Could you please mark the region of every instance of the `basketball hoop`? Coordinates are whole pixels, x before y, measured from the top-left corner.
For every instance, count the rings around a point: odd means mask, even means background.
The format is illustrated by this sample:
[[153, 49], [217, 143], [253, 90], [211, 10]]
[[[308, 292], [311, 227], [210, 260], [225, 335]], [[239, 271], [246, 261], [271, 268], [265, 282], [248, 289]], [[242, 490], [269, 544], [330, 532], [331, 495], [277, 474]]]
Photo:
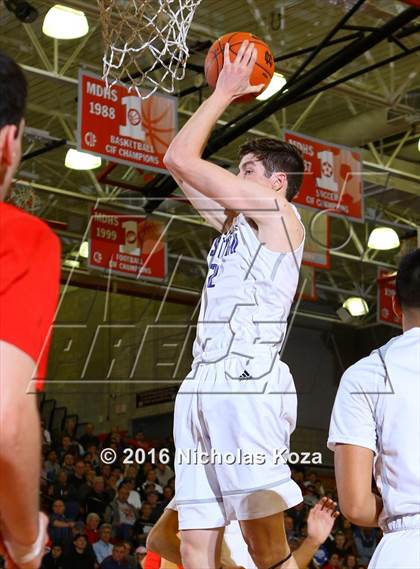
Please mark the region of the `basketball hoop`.
[[[120, 80], [131, 82], [131, 88], [135, 89], [139, 97], [147, 99], [159, 88], [168, 93], [173, 93], [175, 89], [175, 81], [182, 80], [185, 75], [185, 68], [189, 53], [186, 40], [195, 10], [202, 0], [97, 0], [99, 4], [105, 50], [103, 61], [103, 77], [108, 87]], [[140, 88], [145, 86], [146, 80], [151, 87], [147, 94], [140, 92]], [[160, 71], [159, 77], [156, 72]]]
[[42, 203], [40, 197], [35, 193], [34, 189], [30, 186], [23, 185], [16, 183], [12, 189], [7, 201], [8, 201], [17, 207], [26, 211], [30, 213], [34, 214], [40, 211], [42, 207]]

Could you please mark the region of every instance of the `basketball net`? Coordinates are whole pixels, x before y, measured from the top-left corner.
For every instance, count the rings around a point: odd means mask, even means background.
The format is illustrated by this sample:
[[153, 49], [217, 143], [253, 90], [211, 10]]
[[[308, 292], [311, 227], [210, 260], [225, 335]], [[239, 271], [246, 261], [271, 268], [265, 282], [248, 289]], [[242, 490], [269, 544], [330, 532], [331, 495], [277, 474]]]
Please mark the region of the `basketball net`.
[[34, 214], [38, 212], [42, 209], [42, 203], [40, 198], [35, 192], [32, 187], [20, 185], [19, 183], [16, 183], [12, 189], [8, 197], [7, 201], [11, 203], [17, 207], [26, 211]]
[[[118, 81], [128, 81], [142, 99], [147, 99], [159, 88], [168, 93], [173, 93], [175, 89], [175, 81], [182, 80], [185, 75], [185, 68], [189, 53], [186, 41], [188, 33], [195, 11], [201, 0], [97, 0], [99, 4], [105, 50], [103, 61], [103, 77], [108, 88]], [[146, 94], [139, 89], [146, 84], [150, 91]]]

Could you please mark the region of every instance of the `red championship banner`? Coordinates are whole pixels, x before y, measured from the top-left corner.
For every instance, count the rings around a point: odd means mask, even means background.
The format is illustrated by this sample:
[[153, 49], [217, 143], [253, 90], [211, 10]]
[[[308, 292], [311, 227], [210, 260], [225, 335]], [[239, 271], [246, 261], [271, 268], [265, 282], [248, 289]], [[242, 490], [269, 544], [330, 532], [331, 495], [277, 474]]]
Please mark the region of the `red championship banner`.
[[307, 209], [302, 208], [298, 208], [301, 219], [305, 227], [306, 232], [304, 249], [302, 261], [303, 265], [326, 269], [330, 269], [330, 220], [328, 215], [323, 215]]
[[377, 321], [381, 323], [401, 327], [402, 323], [400, 318], [395, 314], [393, 308], [393, 298], [396, 294], [395, 271], [392, 272], [387, 269], [381, 267], [378, 269], [377, 288]]
[[284, 140], [298, 147], [302, 152], [304, 160], [305, 170], [304, 179], [300, 191], [294, 199], [295, 205], [300, 205], [320, 210], [327, 210], [328, 215], [344, 216], [355, 221], [363, 221], [364, 217], [363, 198], [363, 184], [361, 172], [362, 167], [360, 154], [355, 150], [323, 141], [286, 130], [284, 134]]
[[78, 149], [100, 156], [110, 161], [138, 167], [146, 170], [167, 173], [163, 163], [163, 157], [170, 143], [177, 131], [177, 98], [165, 94], [155, 94], [144, 101], [125, 85], [117, 83], [107, 88], [103, 79], [82, 69], [79, 74], [78, 119]]
[[90, 268], [105, 271], [111, 270], [112, 273], [127, 277], [147, 279], [162, 280], [166, 278], [167, 270], [167, 253], [164, 232], [164, 224], [135, 214], [124, 214], [107, 210], [93, 209], [91, 213], [91, 219], [88, 264]]

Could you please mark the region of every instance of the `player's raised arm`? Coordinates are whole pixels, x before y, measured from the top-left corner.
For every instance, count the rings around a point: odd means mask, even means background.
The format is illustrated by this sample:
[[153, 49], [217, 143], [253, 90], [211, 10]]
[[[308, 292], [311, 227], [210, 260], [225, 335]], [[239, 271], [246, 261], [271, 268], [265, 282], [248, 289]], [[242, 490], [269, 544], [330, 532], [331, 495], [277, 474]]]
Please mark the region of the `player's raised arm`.
[[207, 197], [198, 191], [189, 184], [178, 177], [176, 173], [172, 171], [172, 176], [184, 194], [188, 199], [192, 206], [200, 215], [207, 222], [218, 231], [222, 232], [226, 217], [225, 209], [218, 202]]
[[[165, 156], [164, 162], [169, 171], [182, 183], [187, 183], [202, 194], [214, 200], [225, 208], [240, 211], [249, 211], [256, 218], [263, 208], [261, 203], [267, 202], [265, 209], [280, 210], [286, 200], [277, 195], [275, 189], [265, 188], [254, 182], [241, 180], [233, 174], [216, 165], [202, 159], [201, 156], [208, 137], [217, 120], [234, 99], [248, 93], [261, 91], [261, 86], [251, 86], [249, 80], [257, 55], [254, 45], [244, 41], [234, 62], [230, 61], [228, 43], [225, 48], [224, 66], [219, 76], [215, 91], [200, 107], [188, 121], [173, 140]], [[278, 176], [277, 186], [288, 184], [284, 173]]]

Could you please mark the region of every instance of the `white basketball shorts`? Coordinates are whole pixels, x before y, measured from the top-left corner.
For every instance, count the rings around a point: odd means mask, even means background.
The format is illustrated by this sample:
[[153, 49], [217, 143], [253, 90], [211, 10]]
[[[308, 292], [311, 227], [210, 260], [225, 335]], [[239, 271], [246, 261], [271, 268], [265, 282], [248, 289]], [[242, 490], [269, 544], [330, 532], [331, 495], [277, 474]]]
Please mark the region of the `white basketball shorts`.
[[195, 365], [181, 386], [176, 399], [174, 420], [176, 493], [180, 529], [200, 529], [225, 526], [232, 520], [243, 520], [261, 518], [281, 512], [301, 502], [302, 494], [297, 484], [291, 480], [287, 459], [290, 435], [296, 424], [297, 399], [293, 379], [288, 368], [272, 350], [262, 348], [253, 358], [230, 355], [214, 363]]
[[384, 535], [377, 547], [373, 556], [369, 564], [369, 569], [420, 569], [420, 514], [400, 516], [389, 521], [384, 529]]

